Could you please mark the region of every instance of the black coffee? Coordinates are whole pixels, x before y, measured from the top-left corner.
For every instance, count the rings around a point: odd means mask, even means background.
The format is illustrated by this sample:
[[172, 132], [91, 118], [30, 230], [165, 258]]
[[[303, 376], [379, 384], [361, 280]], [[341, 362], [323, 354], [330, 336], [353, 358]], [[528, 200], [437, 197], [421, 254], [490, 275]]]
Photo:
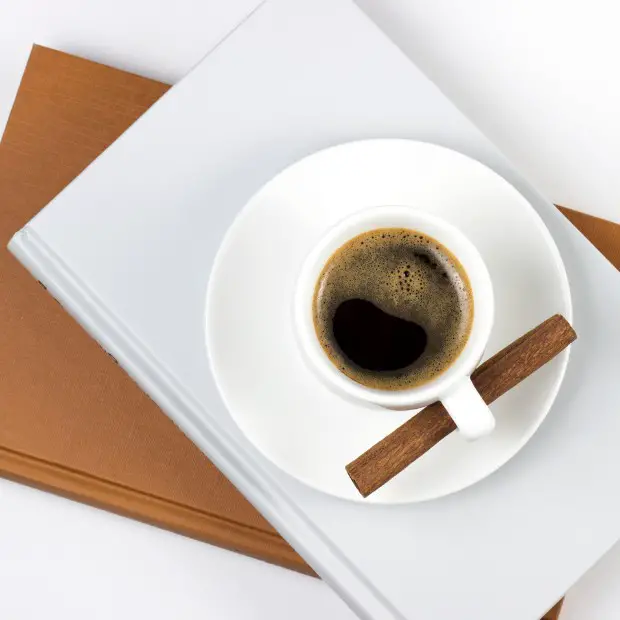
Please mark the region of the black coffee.
[[459, 261], [438, 241], [417, 231], [399, 228], [385, 228], [364, 233], [347, 242], [330, 257], [317, 282], [313, 302], [313, 316], [316, 333], [323, 348], [335, 365], [350, 378], [368, 387], [391, 390], [407, 389], [426, 383], [447, 369], [458, 356], [467, 342], [473, 320], [473, 297], [468, 279]]

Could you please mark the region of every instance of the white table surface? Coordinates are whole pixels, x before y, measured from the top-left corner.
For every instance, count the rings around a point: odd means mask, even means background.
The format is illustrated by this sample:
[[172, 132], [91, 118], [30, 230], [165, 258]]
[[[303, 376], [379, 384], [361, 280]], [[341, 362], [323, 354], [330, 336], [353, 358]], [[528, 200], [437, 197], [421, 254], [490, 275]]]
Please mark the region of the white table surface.
[[[523, 0], [519, 3], [473, 0], [463, 4], [451, 0], [358, 0], [360, 4], [466, 114], [474, 120], [552, 201], [620, 222], [620, 115], [620, 74], [616, 63], [620, 55], [617, 4], [610, 1]], [[71, 619], [116, 617], [258, 619], [350, 618], [354, 617], [327, 587], [316, 580], [5, 481], [0, 481], [0, 617], [20, 620], [40, 617]], [[92, 0], [87, 3], [76, 0], [0, 0], [0, 130], [4, 125], [33, 41], [169, 82], [175, 82], [259, 1], [255, 0]], [[620, 611], [620, 553], [617, 546], [569, 592], [563, 619], [617, 620]]]

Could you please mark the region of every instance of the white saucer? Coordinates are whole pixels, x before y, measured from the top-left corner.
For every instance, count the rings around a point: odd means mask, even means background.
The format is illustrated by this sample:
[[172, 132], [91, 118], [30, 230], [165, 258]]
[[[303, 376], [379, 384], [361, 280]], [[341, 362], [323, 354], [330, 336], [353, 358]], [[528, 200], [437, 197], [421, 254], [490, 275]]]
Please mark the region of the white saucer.
[[348, 401], [328, 390], [307, 367], [296, 344], [292, 323], [292, 300], [297, 274], [306, 255], [329, 227], [360, 208], [382, 205], [410, 205], [433, 212], [459, 227], [480, 250], [492, 277], [496, 299], [496, 319], [487, 351], [487, 357], [556, 312], [571, 320], [571, 301], [566, 273], [555, 243], [534, 209], [509, 183], [479, 162], [439, 146], [406, 140], [371, 140], [340, 145], [312, 155], [292, 165], [263, 187], [248, 203], [229, 230], [217, 257], [209, 283], [206, 324], [207, 347], [215, 379], [233, 418], [252, 443], [277, 466], [311, 486], [338, 497], [369, 502], [396, 503], [420, 501], [456, 492], [488, 476], [515, 455], [535, 432], [547, 414], [559, 390], [568, 359], [568, 350], [491, 406], [498, 422], [493, 435], [470, 444], [454, 433], [367, 500], [362, 499], [345, 473], [345, 465], [412, 415]]

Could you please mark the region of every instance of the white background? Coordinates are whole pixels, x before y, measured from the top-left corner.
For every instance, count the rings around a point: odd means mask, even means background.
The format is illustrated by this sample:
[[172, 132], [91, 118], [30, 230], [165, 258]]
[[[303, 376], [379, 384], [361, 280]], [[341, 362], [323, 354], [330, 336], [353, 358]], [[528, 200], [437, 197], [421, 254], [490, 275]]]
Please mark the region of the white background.
[[[360, 4], [464, 112], [471, 117], [527, 176], [553, 201], [620, 222], [620, 10], [613, 1], [527, 0], [504, 2], [496, 0], [358, 0]], [[347, 620], [353, 614], [319, 581], [8, 482], [0, 481], [0, 617], [12, 620], [48, 618], [71, 619], [122, 618], [311, 619]], [[172, 83], [178, 80], [257, 3], [253, 0], [0, 0], [0, 130], [4, 125], [33, 41]], [[618, 620], [620, 608], [620, 548], [611, 552], [570, 591], [562, 620]]]

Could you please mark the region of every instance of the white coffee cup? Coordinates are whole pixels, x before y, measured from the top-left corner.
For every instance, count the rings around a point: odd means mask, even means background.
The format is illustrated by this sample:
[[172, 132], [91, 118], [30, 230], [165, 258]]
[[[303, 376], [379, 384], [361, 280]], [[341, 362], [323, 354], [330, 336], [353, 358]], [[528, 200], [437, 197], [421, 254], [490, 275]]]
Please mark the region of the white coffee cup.
[[[471, 374], [479, 363], [489, 338], [494, 316], [494, 301], [491, 278], [481, 256], [473, 244], [454, 226], [421, 210], [405, 206], [382, 206], [362, 210], [340, 222], [325, 234], [306, 259], [299, 275], [294, 300], [294, 321], [299, 342], [305, 359], [327, 385], [342, 394], [359, 400], [393, 409], [416, 409], [440, 400], [463, 436], [469, 439], [475, 439], [491, 433], [495, 425], [494, 417], [472, 383]], [[312, 313], [313, 298], [318, 279], [327, 261], [338, 248], [357, 235], [379, 228], [404, 228], [416, 230], [439, 241], [458, 259], [468, 276], [473, 294], [473, 323], [466, 343], [460, 354], [450, 366], [431, 380], [419, 386], [403, 390], [383, 390], [365, 386], [349, 378], [336, 367], [324, 351], [316, 335]]]

